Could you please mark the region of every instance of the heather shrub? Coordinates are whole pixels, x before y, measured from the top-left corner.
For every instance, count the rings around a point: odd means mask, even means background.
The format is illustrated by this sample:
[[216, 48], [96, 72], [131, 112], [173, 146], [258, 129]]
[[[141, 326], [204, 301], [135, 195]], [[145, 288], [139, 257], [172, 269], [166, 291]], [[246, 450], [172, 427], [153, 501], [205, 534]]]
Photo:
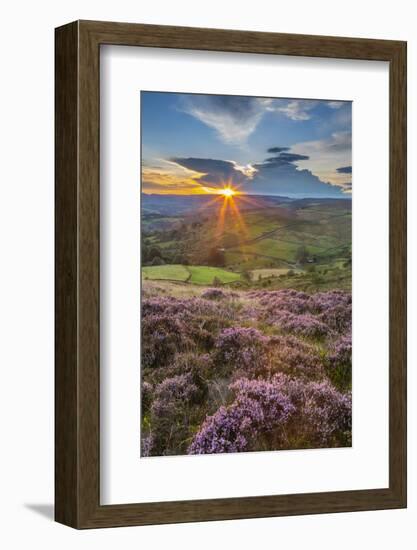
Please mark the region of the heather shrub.
[[326, 324], [332, 330], [341, 333], [351, 330], [352, 320], [352, 303], [351, 294], [343, 291], [334, 290], [323, 293], [316, 293], [312, 298], [313, 307], [319, 314], [320, 320]]
[[178, 318], [169, 315], [157, 314], [151, 314], [143, 317], [142, 322], [142, 364], [144, 368], [155, 367], [160, 367], [173, 358], [176, 352], [192, 349], [193, 342], [189, 336], [188, 328], [184, 322]]
[[212, 349], [214, 344], [215, 334], [230, 323], [234, 313], [233, 307], [219, 305], [210, 301], [199, 298], [181, 299], [166, 296], [143, 300], [142, 307], [142, 364], [145, 369], [165, 366], [168, 362], [171, 363], [176, 353], [181, 353], [201, 348], [206, 351]]
[[293, 407], [287, 397], [270, 383], [262, 380], [252, 380], [242, 379], [235, 382], [231, 387], [236, 394], [236, 398], [232, 404], [226, 407], [222, 406], [214, 415], [207, 417], [198, 433], [194, 437], [188, 450], [189, 454], [207, 454], [253, 450], [255, 443], [262, 436], [278, 427], [283, 435], [283, 428], [293, 411]]
[[270, 291], [256, 291], [249, 294], [253, 297], [257, 298], [260, 303], [268, 314], [273, 316], [278, 311], [285, 311], [297, 314], [305, 313], [309, 311], [309, 296], [305, 293], [290, 289], [282, 289], [284, 290]]
[[351, 445], [351, 396], [337, 391], [328, 381], [316, 382], [303, 382], [282, 374], [274, 377], [269, 381], [263, 380], [249, 380], [245, 378], [237, 380], [231, 387], [237, 397], [229, 406], [222, 406], [214, 415], [207, 417], [200, 429], [194, 437], [188, 450], [189, 454], [204, 454], [228, 452], [238, 452], [256, 450], [268, 450]]
[[154, 399], [150, 408], [150, 416], [149, 420], [150, 430], [143, 440], [143, 454], [146, 450], [146, 456], [174, 454], [184, 452], [192, 420], [192, 407], [193, 401], [198, 392], [198, 388], [192, 381], [191, 374], [184, 374], [168, 378], [156, 386], [154, 393]]
[[323, 361], [322, 355], [315, 345], [292, 335], [280, 335], [270, 337], [269, 341], [271, 368], [271, 372], [281, 372], [309, 379], [315, 379], [324, 377]]
[[193, 350], [192, 352], [180, 353], [176, 355], [172, 364], [169, 369], [172, 374], [192, 373], [206, 377], [210, 376], [212, 369], [212, 360], [210, 355], [206, 353], [197, 353]]
[[349, 310], [351, 307], [352, 301], [351, 294], [345, 291], [339, 290], [330, 290], [332, 291], [320, 292], [314, 294], [310, 297], [312, 308], [319, 312], [323, 312], [327, 310], [330, 310], [337, 306], [342, 306]]
[[146, 457], [152, 456], [152, 450], [154, 446], [154, 440], [153, 435], [151, 432], [150, 434], [142, 438], [141, 445], [141, 456]]
[[154, 314], [161, 314], [173, 316], [185, 316], [189, 313], [194, 315], [215, 313], [215, 307], [209, 302], [196, 297], [186, 298], [178, 298], [171, 296], [160, 296], [142, 300], [142, 315], [146, 317], [146, 316]]
[[319, 316], [322, 321], [327, 324], [329, 328], [339, 333], [343, 333], [347, 331], [351, 331], [352, 323], [352, 314], [351, 305], [349, 306], [338, 305], [329, 309], [324, 312]]
[[155, 388], [155, 398], [160, 399], [166, 402], [185, 401], [189, 401], [196, 391], [196, 387], [192, 382], [190, 374], [179, 375], [171, 378], [167, 378]]
[[328, 380], [304, 383], [301, 379], [292, 379], [284, 375], [277, 375], [273, 380], [290, 399], [296, 410], [291, 419], [291, 424], [288, 428], [288, 436], [291, 442], [290, 448], [309, 448], [351, 446], [351, 417], [352, 411], [351, 394], [339, 392]]
[[351, 294], [345, 291], [335, 290], [309, 295], [305, 293], [290, 289], [274, 291], [257, 291], [249, 293], [250, 297], [256, 299], [264, 308], [262, 314], [263, 319], [276, 324], [286, 331], [313, 338], [322, 337], [334, 331], [341, 332], [349, 330], [351, 326], [351, 313], [352, 307]]
[[209, 453], [344, 446], [351, 445], [351, 294], [343, 291], [328, 291], [309, 294], [295, 290], [261, 290], [233, 293], [221, 288], [207, 288], [197, 297], [179, 297], [148, 293], [142, 301], [142, 439], [141, 448], [142, 456]]
[[217, 322], [217, 326], [222, 327], [225, 322], [229, 322], [234, 320], [234, 310], [233, 305], [226, 301], [220, 304], [212, 300], [197, 297], [185, 298], [177, 298], [170, 296], [163, 296], [146, 299], [142, 301], [142, 317], [145, 318], [150, 315], [160, 314], [166, 316], [175, 318], [192, 323], [195, 319], [210, 319]]
[[218, 373], [233, 375], [235, 376], [244, 372], [248, 377], [252, 377], [265, 369], [268, 353], [267, 345], [270, 340], [255, 328], [234, 327], [225, 329], [217, 336], [214, 348], [214, 358], [216, 364], [219, 368]]
[[212, 300], [219, 300], [223, 299], [227, 297], [227, 294], [222, 290], [218, 288], [210, 288], [206, 290], [201, 294], [201, 298]]
[[329, 329], [327, 325], [319, 319], [310, 313], [306, 313], [298, 315], [285, 311], [281, 311], [276, 313], [273, 321], [281, 330], [299, 335], [304, 337], [313, 338], [323, 338], [329, 333]]
[[141, 387], [141, 396], [142, 410], [142, 414], [146, 413], [149, 409], [152, 401], [153, 395], [153, 388], [152, 384], [146, 381], [143, 381]]
[[327, 374], [336, 387], [343, 390], [351, 388], [352, 378], [352, 342], [351, 333], [349, 333], [340, 337], [337, 340], [331, 344], [327, 361]]
[[198, 391], [195, 396], [195, 402], [202, 402], [206, 396], [208, 389], [208, 381], [214, 374], [212, 357], [208, 353], [200, 354], [193, 352], [182, 353], [176, 354], [172, 363], [167, 367], [161, 370], [166, 377], [171, 377], [183, 374], [188, 374], [191, 378], [192, 383], [195, 385]]

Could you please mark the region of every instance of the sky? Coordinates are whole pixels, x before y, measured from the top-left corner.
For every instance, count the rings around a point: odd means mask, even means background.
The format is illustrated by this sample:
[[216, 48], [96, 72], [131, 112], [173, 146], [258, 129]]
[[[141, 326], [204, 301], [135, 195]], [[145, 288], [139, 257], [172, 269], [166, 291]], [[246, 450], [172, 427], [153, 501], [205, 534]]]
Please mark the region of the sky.
[[351, 131], [352, 103], [343, 101], [267, 98], [240, 96], [190, 94], [141, 91], [142, 192], [157, 194], [199, 194], [216, 193], [228, 185], [240, 193], [255, 195], [273, 195], [293, 197], [332, 197], [349, 198], [351, 194]]

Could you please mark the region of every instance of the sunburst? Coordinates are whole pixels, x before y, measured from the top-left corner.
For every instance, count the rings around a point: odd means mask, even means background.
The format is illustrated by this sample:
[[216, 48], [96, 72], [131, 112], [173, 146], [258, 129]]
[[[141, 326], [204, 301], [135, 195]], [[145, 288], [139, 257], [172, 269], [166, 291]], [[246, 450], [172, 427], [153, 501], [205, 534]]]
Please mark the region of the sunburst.
[[225, 197], [226, 198], [230, 198], [236, 195], [238, 193], [231, 187], [225, 187], [219, 190], [219, 194]]

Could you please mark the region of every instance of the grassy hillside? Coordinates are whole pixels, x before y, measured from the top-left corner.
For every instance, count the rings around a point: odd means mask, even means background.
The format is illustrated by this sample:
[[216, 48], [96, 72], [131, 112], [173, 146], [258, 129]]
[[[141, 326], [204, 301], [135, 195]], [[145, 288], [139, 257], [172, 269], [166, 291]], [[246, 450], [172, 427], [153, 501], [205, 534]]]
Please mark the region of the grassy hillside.
[[188, 282], [199, 285], [212, 285], [216, 277], [222, 284], [231, 283], [240, 280], [240, 274], [219, 268], [204, 266], [163, 265], [159, 266], [146, 266], [142, 268], [142, 275], [145, 280], [165, 280], [169, 281]]
[[187, 281], [190, 277], [190, 273], [184, 266], [180, 265], [164, 265], [160, 266], [151, 266], [142, 268], [142, 275], [145, 280], [160, 280], [183, 281]]
[[222, 269], [213, 267], [201, 266], [187, 266], [187, 268], [191, 274], [190, 282], [195, 284], [206, 285], [212, 285], [215, 278], [219, 279], [223, 284], [231, 283], [240, 280], [240, 274]]
[[[142, 212], [142, 263], [146, 279], [179, 281], [211, 286], [215, 277], [225, 284], [258, 286], [259, 282], [286, 289], [290, 283], [300, 288], [351, 288], [351, 200], [325, 200], [313, 199], [274, 201], [251, 200], [251, 208], [247, 209], [243, 200], [236, 197], [232, 206], [225, 207], [221, 200], [210, 207], [182, 210], [181, 215], [167, 216], [168, 207], [162, 212]], [[154, 265], [154, 257], [160, 258], [165, 265]]]

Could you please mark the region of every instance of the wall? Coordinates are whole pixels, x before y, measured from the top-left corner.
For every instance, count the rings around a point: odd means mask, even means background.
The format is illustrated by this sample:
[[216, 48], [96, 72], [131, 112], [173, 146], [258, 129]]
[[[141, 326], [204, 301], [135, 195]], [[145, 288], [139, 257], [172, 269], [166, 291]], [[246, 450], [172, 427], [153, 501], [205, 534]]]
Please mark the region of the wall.
[[231, 2], [211, 0], [209, 4], [183, 1], [167, 2], [160, 0], [144, 3], [121, 0], [76, 0], [50, 3], [14, 0], [2, 4], [0, 116], [2, 163], [0, 214], [1, 232], [0, 307], [1, 367], [6, 376], [0, 385], [1, 428], [0, 515], [3, 524], [0, 535], [4, 548], [11, 549], [29, 546], [51, 548], [116, 548], [158, 547], [183, 548], [239, 547], [246, 548], [288, 545], [293, 548], [350, 549], [368, 544], [381, 550], [395, 546], [405, 550], [415, 548], [417, 503], [417, 415], [416, 338], [409, 347], [409, 509], [405, 510], [170, 526], [77, 532], [52, 522], [53, 478], [53, 115], [54, 64], [53, 39], [54, 27], [76, 19], [92, 19], [304, 33], [399, 39], [409, 40], [409, 321], [411, 341], [417, 330], [417, 296], [414, 282], [417, 278], [417, 219], [416, 162], [417, 48], [413, 2], [362, 1], [345, 3], [323, 0], [279, 3], [275, 1]]

